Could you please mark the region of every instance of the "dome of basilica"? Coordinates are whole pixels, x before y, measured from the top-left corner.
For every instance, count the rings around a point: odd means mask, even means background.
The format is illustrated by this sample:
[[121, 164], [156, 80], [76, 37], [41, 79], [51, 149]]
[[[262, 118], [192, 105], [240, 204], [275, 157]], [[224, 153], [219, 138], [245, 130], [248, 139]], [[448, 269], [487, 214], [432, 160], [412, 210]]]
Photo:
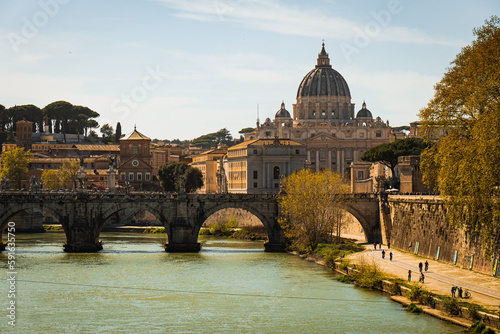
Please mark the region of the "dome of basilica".
[[373, 118], [371, 112], [366, 108], [366, 104], [363, 100], [362, 109], [359, 110], [356, 116], [356, 118]]
[[340, 73], [332, 68], [328, 54], [325, 50], [323, 42], [321, 51], [318, 55], [317, 65], [303, 79], [297, 91], [297, 98], [306, 97], [326, 96], [351, 97], [348, 85], [347, 83]]
[[285, 105], [284, 102], [282, 102], [281, 107], [276, 113], [275, 116], [275, 118], [291, 118], [291, 116], [289, 112], [285, 109]]

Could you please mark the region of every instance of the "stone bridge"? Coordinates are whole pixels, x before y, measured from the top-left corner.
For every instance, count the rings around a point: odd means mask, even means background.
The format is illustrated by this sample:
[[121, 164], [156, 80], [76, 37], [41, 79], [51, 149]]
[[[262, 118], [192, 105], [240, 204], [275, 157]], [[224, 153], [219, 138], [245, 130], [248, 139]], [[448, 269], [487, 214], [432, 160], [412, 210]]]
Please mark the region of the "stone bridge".
[[[9, 221], [15, 214], [36, 209], [52, 214], [61, 224], [66, 235], [65, 252], [96, 252], [103, 248], [98, 236], [106, 222], [111, 216], [124, 210], [148, 211], [157, 217], [166, 230], [169, 242], [164, 246], [167, 252], [196, 252], [200, 250], [198, 239], [199, 230], [207, 218], [217, 211], [228, 208], [243, 209], [256, 216], [263, 223], [268, 235], [268, 241], [265, 245], [265, 250], [272, 252], [285, 251], [285, 240], [283, 231], [277, 221], [279, 214], [278, 196], [271, 194], [211, 194], [203, 195], [197, 194], [139, 193], [99, 193], [73, 192], [63, 193], [41, 192], [37, 193], [23, 192], [0, 192], [0, 231], [3, 231]], [[368, 242], [381, 241], [381, 234], [379, 207], [379, 198], [373, 194], [352, 194], [344, 208], [356, 218], [362, 226]]]

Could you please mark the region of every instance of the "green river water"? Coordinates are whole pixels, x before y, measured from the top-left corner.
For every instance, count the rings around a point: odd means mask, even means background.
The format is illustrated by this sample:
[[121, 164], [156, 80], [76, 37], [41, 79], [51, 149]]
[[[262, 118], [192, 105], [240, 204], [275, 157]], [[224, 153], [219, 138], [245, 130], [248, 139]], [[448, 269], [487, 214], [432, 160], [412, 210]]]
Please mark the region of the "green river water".
[[[249, 242], [224, 239], [206, 239], [199, 254], [171, 254], [164, 252], [161, 244], [164, 237], [160, 235], [121, 233], [101, 233], [104, 250], [95, 254], [71, 254], [62, 252], [62, 246], [65, 241], [64, 233], [16, 234], [15, 297], [9, 298], [8, 253], [0, 253], [0, 263], [3, 275], [0, 286], [3, 314], [0, 318], [0, 331], [22, 333], [453, 333], [464, 332], [461, 328], [425, 315], [415, 315], [405, 312], [401, 306], [379, 292], [368, 291], [334, 281], [331, 271], [288, 254], [264, 253], [262, 242]], [[15, 299], [15, 328], [8, 324], [9, 303]]]

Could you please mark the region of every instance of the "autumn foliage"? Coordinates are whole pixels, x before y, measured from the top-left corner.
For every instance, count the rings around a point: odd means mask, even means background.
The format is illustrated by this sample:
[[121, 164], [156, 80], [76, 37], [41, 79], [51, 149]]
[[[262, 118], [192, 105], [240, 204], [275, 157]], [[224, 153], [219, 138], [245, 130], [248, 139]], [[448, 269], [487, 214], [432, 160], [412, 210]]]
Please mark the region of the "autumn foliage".
[[280, 224], [284, 230], [287, 239], [291, 240], [295, 248], [314, 251], [320, 242], [331, 242], [334, 234], [339, 235], [342, 222], [342, 207], [346, 200], [345, 194], [349, 191], [348, 187], [336, 173], [330, 171], [312, 172], [308, 170], [299, 170], [285, 179], [283, 192], [280, 196], [281, 214]]

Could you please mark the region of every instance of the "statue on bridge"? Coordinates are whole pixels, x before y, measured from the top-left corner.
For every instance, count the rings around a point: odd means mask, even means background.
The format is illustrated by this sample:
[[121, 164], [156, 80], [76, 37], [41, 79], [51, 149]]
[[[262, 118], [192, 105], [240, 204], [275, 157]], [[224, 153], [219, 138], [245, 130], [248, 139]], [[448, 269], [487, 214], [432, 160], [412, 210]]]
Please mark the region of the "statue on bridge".
[[30, 182], [30, 191], [33, 192], [37, 192], [41, 190], [42, 188], [42, 183], [41, 178], [36, 177], [32, 176], [31, 175]]
[[2, 177], [0, 181], [0, 190], [10, 190], [10, 184], [9, 180], [4, 177]]

